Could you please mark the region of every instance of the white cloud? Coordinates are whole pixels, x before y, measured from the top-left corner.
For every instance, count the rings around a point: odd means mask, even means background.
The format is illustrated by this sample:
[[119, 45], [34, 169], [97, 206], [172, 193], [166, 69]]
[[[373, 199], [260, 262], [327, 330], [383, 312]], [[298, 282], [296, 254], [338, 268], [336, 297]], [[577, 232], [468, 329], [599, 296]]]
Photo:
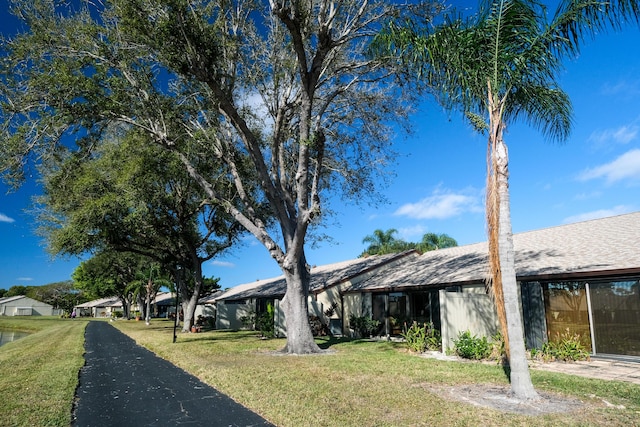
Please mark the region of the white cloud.
[[602, 89], [602, 93], [606, 95], [614, 95], [633, 96], [640, 93], [640, 80], [620, 80], [615, 83], [607, 83], [603, 85]]
[[588, 139], [591, 142], [595, 142], [598, 144], [609, 144], [607, 143], [627, 144], [637, 138], [640, 131], [640, 127], [636, 125], [627, 125], [614, 129], [609, 129], [601, 131], [596, 131], [591, 134]]
[[633, 207], [622, 205], [618, 205], [611, 209], [603, 209], [584, 213], [568, 217], [563, 220], [563, 223], [567, 224], [602, 218], [624, 214], [634, 211]]
[[438, 189], [432, 195], [421, 200], [415, 203], [408, 203], [402, 206], [393, 213], [397, 216], [405, 216], [416, 219], [445, 219], [460, 215], [466, 212], [482, 212], [483, 210], [480, 203], [479, 196], [468, 192], [463, 192], [455, 193], [447, 191], [442, 191]]
[[416, 236], [421, 238], [427, 231], [427, 228], [421, 225], [417, 225], [409, 227], [405, 227], [398, 229], [398, 233], [401, 238], [408, 241], [413, 241]]
[[234, 263], [230, 262], [217, 260], [213, 260], [212, 262], [211, 260], [211, 264], [215, 266], [229, 268], [235, 268], [236, 266]]
[[0, 213], [0, 222], [13, 223], [15, 220], [4, 214]]
[[605, 179], [607, 183], [611, 183], [625, 179], [636, 180], [640, 180], [640, 149], [633, 149], [620, 156], [611, 162], [597, 167], [588, 169], [584, 171], [579, 175], [578, 179], [584, 181], [601, 178]]
[[584, 193], [580, 193], [574, 196], [574, 200], [587, 200], [601, 197], [603, 193], [604, 192], [598, 191], [591, 191], [593, 192]]
[[30, 277], [20, 277], [16, 280], [21, 281], [33, 281], [34, 279]]

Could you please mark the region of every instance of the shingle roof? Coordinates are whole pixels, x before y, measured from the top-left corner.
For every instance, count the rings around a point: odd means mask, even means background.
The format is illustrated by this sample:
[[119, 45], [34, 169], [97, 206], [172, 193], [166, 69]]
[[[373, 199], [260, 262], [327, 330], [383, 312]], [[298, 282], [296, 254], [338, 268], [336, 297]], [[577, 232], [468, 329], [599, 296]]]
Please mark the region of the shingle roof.
[[[515, 263], [518, 279], [539, 279], [551, 276], [562, 277], [583, 274], [598, 275], [640, 272], [640, 212], [552, 227], [540, 230], [514, 234]], [[468, 245], [428, 252], [417, 258], [393, 266], [383, 272], [347, 288], [345, 292], [382, 289], [396, 289], [420, 286], [458, 284], [484, 281], [487, 273], [487, 243]]]
[[[415, 251], [407, 251], [402, 253], [372, 256], [325, 265], [311, 268], [311, 275], [310, 292], [317, 292], [350, 279], [359, 275], [386, 264], [404, 258], [411, 258], [410, 254], [416, 256]], [[286, 279], [282, 275], [277, 277], [239, 285], [218, 296], [213, 300], [236, 300], [259, 297], [283, 297], [286, 291]]]
[[83, 303], [75, 306], [81, 308], [85, 308], [98, 307], [121, 306], [122, 304], [118, 297], [105, 297], [107, 298], [102, 298]]
[[158, 292], [155, 297], [151, 304], [154, 304], [160, 306], [175, 305], [175, 301], [174, 294], [171, 292]]
[[23, 295], [20, 295], [16, 296], [6, 297], [0, 298], [0, 304], [4, 304], [21, 299], [23, 299], [27, 297]]

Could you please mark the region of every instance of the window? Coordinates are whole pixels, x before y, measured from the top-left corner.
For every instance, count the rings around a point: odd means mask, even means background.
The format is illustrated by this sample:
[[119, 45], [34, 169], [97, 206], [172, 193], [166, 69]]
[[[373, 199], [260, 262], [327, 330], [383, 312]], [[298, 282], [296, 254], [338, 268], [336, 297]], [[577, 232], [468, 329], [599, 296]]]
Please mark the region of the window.
[[561, 282], [552, 282], [543, 284], [543, 289], [548, 339], [552, 341], [560, 340], [560, 336], [566, 333], [575, 334], [579, 334], [582, 343], [589, 349], [591, 349], [591, 341], [585, 283], [576, 281], [563, 281]]
[[632, 356], [640, 356], [640, 280], [612, 280], [608, 281], [594, 281], [589, 284], [594, 328], [595, 348], [596, 353], [627, 355]]

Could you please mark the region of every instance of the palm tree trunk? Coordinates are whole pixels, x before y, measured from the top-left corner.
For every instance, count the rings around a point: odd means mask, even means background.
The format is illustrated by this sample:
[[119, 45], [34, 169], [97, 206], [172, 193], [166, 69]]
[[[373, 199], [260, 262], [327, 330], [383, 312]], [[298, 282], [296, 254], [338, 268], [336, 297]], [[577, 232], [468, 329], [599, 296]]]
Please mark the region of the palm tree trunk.
[[508, 157], [508, 150], [503, 138], [505, 124], [502, 119], [505, 99], [496, 99], [489, 81], [488, 88], [489, 126], [489, 135], [487, 157], [487, 192], [486, 207], [489, 253], [489, 261], [491, 292], [496, 305], [496, 309], [504, 340], [509, 366], [512, 393], [521, 400], [530, 400], [540, 398], [531, 381], [526, 354], [522, 314], [515, 269], [515, 252], [513, 244], [510, 208]]
[[503, 139], [504, 123], [502, 119], [502, 108], [504, 100], [496, 100], [489, 85], [488, 95], [490, 116], [490, 132], [488, 144], [487, 163], [487, 216], [490, 276], [491, 288], [504, 339], [509, 364], [511, 387], [512, 393], [518, 398], [524, 400], [536, 399], [540, 396], [535, 390], [531, 381], [526, 354], [522, 315], [515, 268], [515, 252], [513, 244], [510, 210], [508, 151]]
[[504, 310], [508, 340], [508, 351], [511, 387], [515, 396], [524, 400], [536, 399], [540, 397], [532, 385], [526, 354], [522, 314], [515, 267], [515, 252], [513, 243], [510, 210], [510, 201], [508, 179], [508, 152], [506, 146], [501, 137], [496, 142], [496, 148], [495, 152], [497, 168], [496, 172], [497, 186], [497, 191], [499, 199], [498, 250]]

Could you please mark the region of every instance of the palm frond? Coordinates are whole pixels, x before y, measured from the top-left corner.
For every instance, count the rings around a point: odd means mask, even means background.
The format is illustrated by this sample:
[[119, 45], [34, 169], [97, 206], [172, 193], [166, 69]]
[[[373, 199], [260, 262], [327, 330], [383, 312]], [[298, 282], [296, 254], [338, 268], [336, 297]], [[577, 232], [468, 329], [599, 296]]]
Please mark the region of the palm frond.
[[640, 23], [640, 3], [636, 0], [572, 0], [560, 2], [553, 17], [544, 32], [542, 38], [545, 42], [547, 49], [553, 51], [556, 56], [560, 57], [577, 55], [582, 42], [593, 37], [599, 33], [610, 29], [617, 30], [628, 23]]
[[546, 136], [550, 138], [561, 142], [567, 139], [570, 133], [572, 126], [572, 105], [569, 96], [563, 91], [555, 86], [537, 85], [521, 85], [511, 94], [510, 101], [515, 107], [506, 109], [514, 116], [523, 115], [526, 121], [533, 127], [538, 129]]

